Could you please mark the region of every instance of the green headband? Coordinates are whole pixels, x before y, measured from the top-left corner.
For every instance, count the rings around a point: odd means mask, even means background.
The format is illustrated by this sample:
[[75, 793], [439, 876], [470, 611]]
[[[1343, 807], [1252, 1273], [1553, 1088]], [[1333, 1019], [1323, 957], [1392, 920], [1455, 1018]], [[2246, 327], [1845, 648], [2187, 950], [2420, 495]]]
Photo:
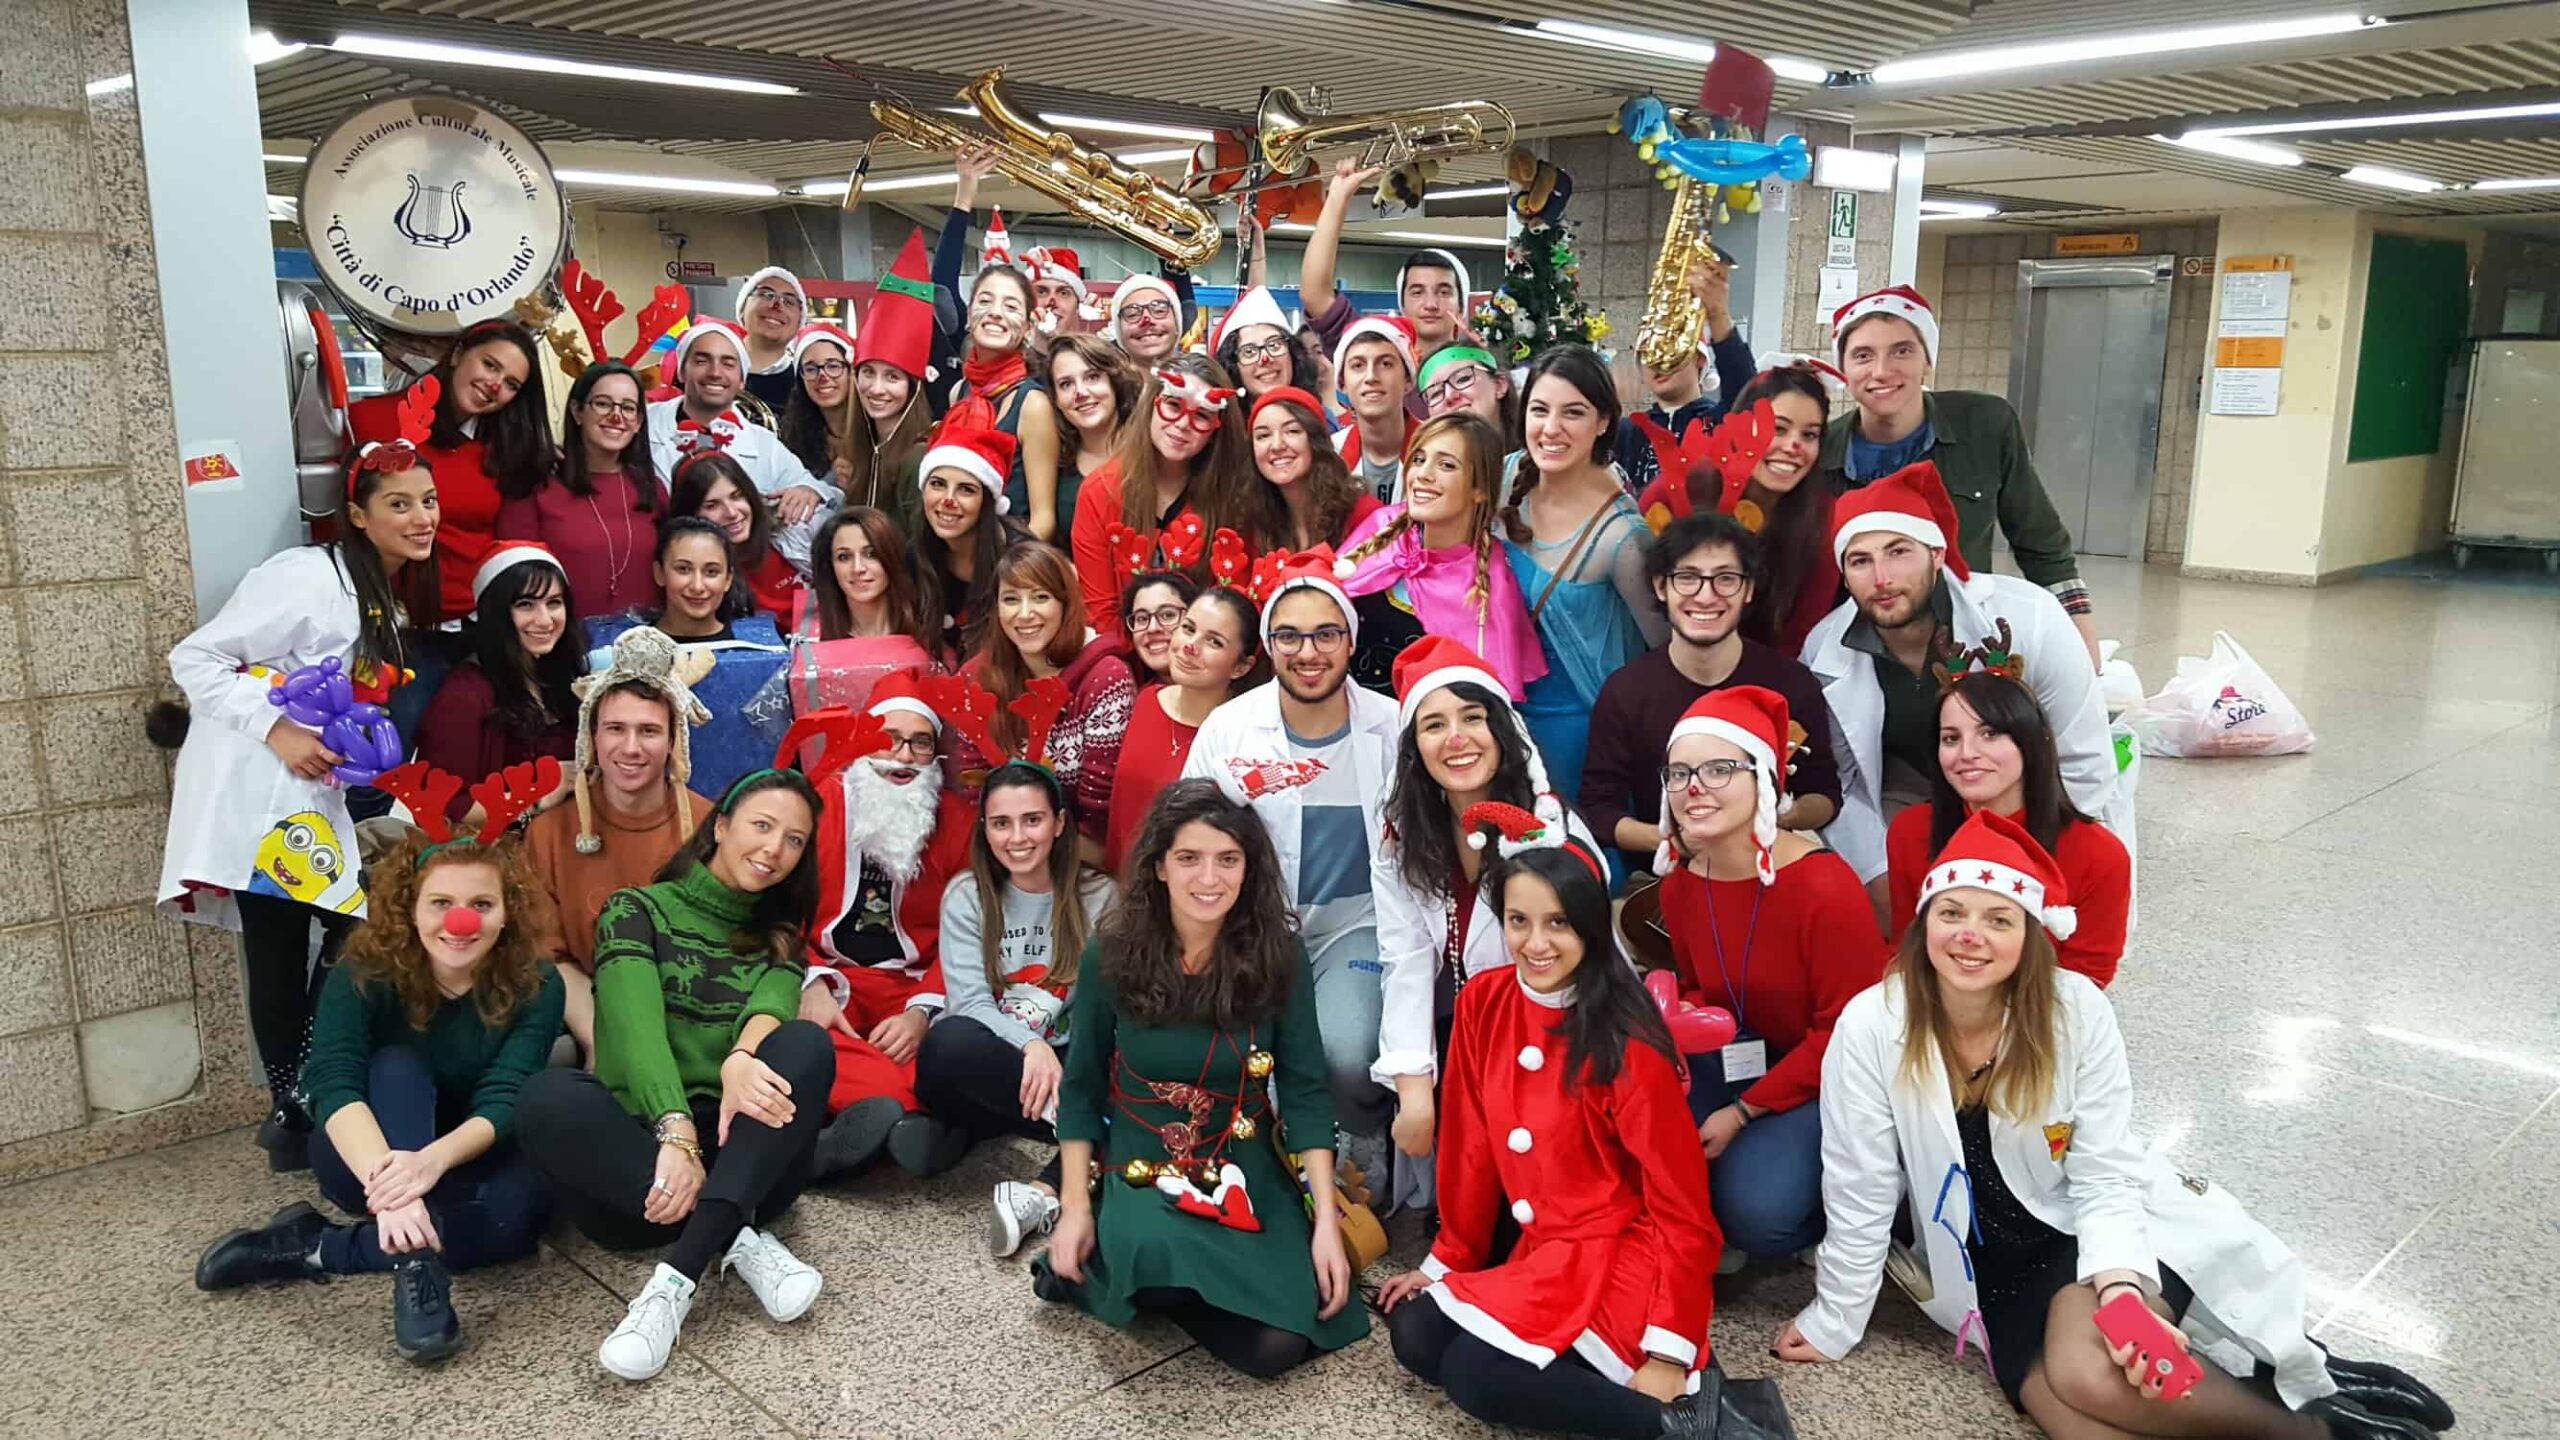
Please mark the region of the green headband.
[[1439, 373], [1454, 364], [1473, 363], [1483, 366], [1489, 373], [1499, 376], [1502, 372], [1499, 364], [1490, 352], [1479, 347], [1464, 345], [1448, 345], [1435, 351], [1422, 363], [1417, 381], [1417, 388], [1428, 388]]
[[742, 776], [729, 787], [717, 808], [716, 813], [724, 816], [730, 813], [741, 791], [750, 784], [766, 776], [790, 773], [775, 767], [765, 767]]

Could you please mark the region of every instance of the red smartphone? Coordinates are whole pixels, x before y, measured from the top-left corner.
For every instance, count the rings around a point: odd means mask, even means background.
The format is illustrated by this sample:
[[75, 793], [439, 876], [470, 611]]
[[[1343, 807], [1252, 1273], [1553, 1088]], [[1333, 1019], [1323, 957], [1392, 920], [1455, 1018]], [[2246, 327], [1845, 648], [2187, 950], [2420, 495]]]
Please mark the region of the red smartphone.
[[2173, 1335], [2171, 1325], [2145, 1304], [2141, 1294], [2125, 1289], [2097, 1309], [2094, 1322], [2111, 1346], [2132, 1345], [2148, 1374], [2157, 1380], [2160, 1398], [2174, 1401], [2192, 1389], [2202, 1378], [2201, 1365]]

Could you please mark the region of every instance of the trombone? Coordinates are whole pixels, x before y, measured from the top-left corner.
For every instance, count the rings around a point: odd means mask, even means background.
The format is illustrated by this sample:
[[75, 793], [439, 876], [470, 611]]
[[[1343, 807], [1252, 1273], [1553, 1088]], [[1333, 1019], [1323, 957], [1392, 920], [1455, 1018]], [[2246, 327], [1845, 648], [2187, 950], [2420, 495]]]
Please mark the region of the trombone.
[[[1339, 115], [1311, 114], [1299, 94], [1285, 86], [1266, 88], [1257, 106], [1253, 142], [1255, 161], [1242, 168], [1220, 167], [1198, 171], [1186, 180], [1186, 189], [1204, 186], [1213, 193], [1232, 195], [1292, 182], [1305, 174], [1318, 150], [1356, 149], [1358, 166], [1395, 168], [1456, 155], [1508, 152], [1516, 139], [1516, 125], [1508, 109], [1495, 101], [1479, 100]], [[1238, 182], [1249, 178], [1257, 182], [1238, 188]], [[1257, 168], [1270, 178], [1256, 177]]]

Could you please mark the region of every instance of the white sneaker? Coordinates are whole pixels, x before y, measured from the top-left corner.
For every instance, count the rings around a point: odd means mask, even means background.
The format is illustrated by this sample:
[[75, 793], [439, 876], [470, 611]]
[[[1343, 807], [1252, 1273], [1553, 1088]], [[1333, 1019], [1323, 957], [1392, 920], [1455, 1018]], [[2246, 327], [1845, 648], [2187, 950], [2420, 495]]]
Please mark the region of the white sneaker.
[[1050, 1233], [1061, 1211], [1060, 1201], [1026, 1182], [1005, 1181], [995, 1185], [992, 1196], [993, 1210], [986, 1232], [991, 1253], [998, 1258], [1008, 1257], [1016, 1252], [1030, 1235]]
[[1728, 1242], [1720, 1252], [1715, 1272], [1718, 1277], [1730, 1276], [1741, 1273], [1749, 1264], [1749, 1255]]
[[624, 1318], [601, 1345], [597, 1356], [604, 1370], [628, 1381], [643, 1381], [654, 1377], [665, 1367], [698, 1287], [662, 1261], [640, 1293], [633, 1299]]
[[814, 1268], [799, 1260], [774, 1236], [750, 1226], [741, 1229], [722, 1261], [722, 1269], [737, 1273], [757, 1297], [768, 1316], [776, 1322], [789, 1323], [804, 1315], [822, 1290], [822, 1277]]
[[1916, 1303], [1926, 1305], [1934, 1298], [1934, 1283], [1923, 1255], [1915, 1249], [1896, 1241], [1889, 1241], [1885, 1267], [1887, 1275]]

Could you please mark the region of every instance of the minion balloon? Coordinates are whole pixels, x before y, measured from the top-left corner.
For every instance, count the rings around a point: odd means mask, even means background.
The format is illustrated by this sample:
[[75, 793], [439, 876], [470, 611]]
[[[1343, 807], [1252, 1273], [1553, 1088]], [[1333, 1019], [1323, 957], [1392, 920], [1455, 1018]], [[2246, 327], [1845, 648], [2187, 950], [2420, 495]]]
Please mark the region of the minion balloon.
[[291, 814], [275, 824], [260, 841], [255, 856], [255, 871], [245, 887], [246, 893], [275, 896], [294, 900], [332, 913], [354, 914], [365, 904], [353, 847], [343, 842], [328, 817], [314, 810]]

